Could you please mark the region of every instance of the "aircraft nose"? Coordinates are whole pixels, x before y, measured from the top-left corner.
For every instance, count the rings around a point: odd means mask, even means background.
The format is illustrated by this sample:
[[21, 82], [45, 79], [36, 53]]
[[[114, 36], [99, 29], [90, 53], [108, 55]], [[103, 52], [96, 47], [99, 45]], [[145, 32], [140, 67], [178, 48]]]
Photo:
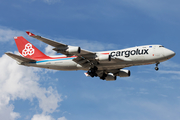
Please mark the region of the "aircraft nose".
[[167, 49], [165, 51], [165, 56], [169, 59], [175, 56], [175, 52], [171, 50]]

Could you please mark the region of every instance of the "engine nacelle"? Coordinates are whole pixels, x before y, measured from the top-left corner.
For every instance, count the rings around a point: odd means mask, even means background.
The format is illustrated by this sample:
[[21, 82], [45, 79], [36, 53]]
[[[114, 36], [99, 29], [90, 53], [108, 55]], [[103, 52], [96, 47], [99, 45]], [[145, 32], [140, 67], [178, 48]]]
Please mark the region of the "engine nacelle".
[[111, 61], [111, 56], [109, 55], [100, 55], [95, 58], [95, 59], [99, 61]]
[[116, 79], [116, 75], [115, 77], [112, 73], [108, 73], [105, 79], [107, 81], [115, 81]]
[[130, 70], [121, 70], [115, 75], [122, 77], [129, 77], [130, 75]]
[[72, 46], [68, 46], [68, 47], [65, 51], [69, 54], [77, 54], [81, 53], [81, 48], [80, 47]]
[[52, 49], [58, 52], [57, 53], [69, 54], [73, 55], [81, 53], [81, 48], [77, 46], [65, 46], [61, 47], [57, 47]]

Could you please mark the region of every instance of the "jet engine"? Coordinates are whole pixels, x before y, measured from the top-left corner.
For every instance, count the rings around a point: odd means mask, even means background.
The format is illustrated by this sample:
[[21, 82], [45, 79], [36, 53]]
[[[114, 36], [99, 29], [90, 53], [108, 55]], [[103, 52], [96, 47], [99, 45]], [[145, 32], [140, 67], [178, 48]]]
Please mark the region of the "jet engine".
[[115, 75], [122, 77], [129, 77], [130, 75], [130, 70], [121, 70]]
[[95, 59], [99, 61], [111, 61], [111, 56], [109, 55], [100, 55], [95, 58]]
[[81, 52], [81, 48], [80, 47], [72, 46], [68, 46], [68, 47], [65, 51], [70, 54], [79, 54]]
[[63, 47], [57, 47], [52, 50], [54, 50], [58, 52], [59, 53], [68, 54], [72, 54], [72, 55], [81, 53], [81, 48], [77, 46], [67, 46]]
[[115, 81], [116, 80], [116, 76], [111, 73], [108, 73], [106, 77], [105, 78], [106, 81]]

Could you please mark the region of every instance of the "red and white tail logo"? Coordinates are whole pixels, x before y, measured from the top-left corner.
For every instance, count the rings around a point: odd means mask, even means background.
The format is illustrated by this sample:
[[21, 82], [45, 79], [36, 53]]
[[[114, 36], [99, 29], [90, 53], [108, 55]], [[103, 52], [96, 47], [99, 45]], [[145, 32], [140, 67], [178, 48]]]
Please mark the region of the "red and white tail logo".
[[28, 43], [25, 45], [25, 49], [23, 49], [22, 54], [24, 56], [30, 55], [30, 56], [34, 54], [35, 50], [32, 48], [32, 44]]
[[24, 38], [21, 36], [17, 37], [14, 37], [14, 39], [16, 43], [19, 53], [23, 56], [27, 58], [36, 59], [34, 60], [42, 59], [50, 58], [47, 56], [38, 49], [32, 44]]

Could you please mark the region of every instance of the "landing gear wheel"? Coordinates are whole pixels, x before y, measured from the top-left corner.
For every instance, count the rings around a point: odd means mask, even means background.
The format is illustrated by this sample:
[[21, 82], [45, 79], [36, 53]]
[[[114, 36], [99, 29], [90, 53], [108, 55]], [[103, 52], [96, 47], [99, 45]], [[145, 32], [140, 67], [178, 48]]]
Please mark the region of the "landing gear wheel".
[[92, 68], [91, 67], [87, 73], [92, 77], [97, 76], [97, 73], [96, 72], [98, 68], [95, 66]]
[[158, 71], [159, 70], [158, 65], [161, 63], [157, 62], [156, 65], [155, 70]]
[[157, 67], [155, 67], [155, 70], [158, 71], [160, 69]]
[[94, 76], [93, 72], [88, 71], [87, 74], [88, 74], [92, 77], [94, 77]]
[[103, 74], [100, 78], [100, 79], [105, 80], [105, 79], [107, 76], [107, 74], [103, 73]]
[[100, 77], [100, 79], [105, 80], [105, 77]]

